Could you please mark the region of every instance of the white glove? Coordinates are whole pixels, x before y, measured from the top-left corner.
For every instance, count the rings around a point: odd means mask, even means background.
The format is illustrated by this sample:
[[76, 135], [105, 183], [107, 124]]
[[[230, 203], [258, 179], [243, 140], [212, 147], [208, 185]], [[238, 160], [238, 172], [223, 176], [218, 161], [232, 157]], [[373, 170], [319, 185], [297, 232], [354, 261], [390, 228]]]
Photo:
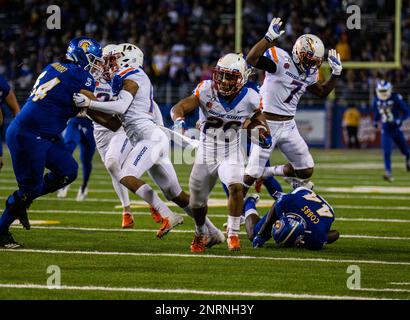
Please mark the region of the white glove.
[[331, 49], [328, 53], [328, 62], [332, 70], [332, 74], [336, 76], [340, 76], [341, 73], [343, 68], [342, 69], [342, 64], [339, 53], [337, 53], [335, 49]]
[[283, 22], [282, 23], [281, 18], [273, 18], [271, 22], [267, 32], [265, 36], [265, 38], [268, 42], [272, 42], [281, 36], [285, 31], [283, 30], [279, 30]]
[[88, 97], [81, 93], [74, 93], [73, 98], [73, 100], [76, 106], [80, 108], [87, 108], [90, 106], [91, 102], [91, 101]]

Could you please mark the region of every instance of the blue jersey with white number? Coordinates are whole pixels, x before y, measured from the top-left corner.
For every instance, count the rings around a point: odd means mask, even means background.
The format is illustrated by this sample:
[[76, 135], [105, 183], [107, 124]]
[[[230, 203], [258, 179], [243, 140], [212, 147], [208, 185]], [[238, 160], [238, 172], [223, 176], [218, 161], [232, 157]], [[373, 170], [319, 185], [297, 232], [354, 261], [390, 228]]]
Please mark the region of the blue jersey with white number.
[[0, 104], [4, 102], [5, 99], [8, 95], [10, 91], [10, 87], [7, 82], [5, 78], [1, 76], [0, 77]]
[[312, 249], [321, 249], [328, 239], [328, 235], [327, 235], [334, 220], [334, 212], [331, 206], [320, 196], [316, 194], [311, 190], [304, 188], [298, 188], [291, 193], [283, 195], [275, 204], [275, 210], [278, 219], [283, 216], [289, 213], [296, 214], [304, 220], [306, 224], [304, 239], [305, 247]]
[[381, 100], [376, 97], [373, 103], [374, 113], [375, 114], [374, 119], [375, 124], [381, 121], [383, 125], [395, 125], [401, 123], [408, 118], [409, 114], [409, 109], [405, 102], [400, 94], [396, 93], [392, 93], [389, 99], [385, 100]]
[[45, 67], [39, 76], [26, 103], [16, 118], [16, 125], [20, 126], [21, 130], [26, 130], [44, 138], [52, 138], [60, 135], [65, 128], [68, 120], [72, 117], [76, 116], [80, 109], [75, 106], [73, 100], [73, 94], [79, 92], [83, 89], [93, 92], [95, 87], [95, 82], [92, 76], [85, 70], [72, 63], [62, 63], [56, 62]]

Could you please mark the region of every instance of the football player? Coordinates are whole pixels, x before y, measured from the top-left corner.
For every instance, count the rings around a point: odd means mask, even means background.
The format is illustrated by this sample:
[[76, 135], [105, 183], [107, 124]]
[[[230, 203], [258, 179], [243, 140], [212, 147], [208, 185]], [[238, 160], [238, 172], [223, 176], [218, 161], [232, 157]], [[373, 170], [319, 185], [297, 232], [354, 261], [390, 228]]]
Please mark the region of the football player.
[[[142, 68], [143, 62], [143, 53], [137, 46], [127, 43], [118, 45], [112, 52], [116, 59], [119, 69], [117, 73], [123, 81], [123, 85], [117, 100], [101, 102], [92, 101], [85, 96], [80, 94], [73, 97], [78, 107], [84, 107], [108, 113], [115, 113], [120, 114], [124, 129], [133, 147], [122, 166], [120, 173], [120, 182], [134, 193], [150, 204], [152, 215], [155, 221], [161, 223], [161, 227], [157, 233], [157, 237], [161, 238], [171, 230], [183, 222], [183, 217], [170, 210], [157, 194], [141, 177], [147, 170], [151, 177], [167, 198], [175, 203], [185, 211], [188, 215], [193, 216], [189, 207], [189, 196], [181, 188], [175, 171], [169, 157], [169, 141], [167, 136], [154, 121], [154, 111], [153, 90], [150, 80]], [[215, 230], [213, 240], [219, 243], [223, 234], [210, 223], [208, 227], [209, 232]]]
[[[54, 192], [75, 180], [77, 176], [78, 165], [66, 147], [61, 139], [61, 133], [65, 128], [68, 120], [77, 115], [80, 109], [76, 108], [72, 100], [73, 94], [81, 92], [85, 95], [92, 97], [95, 85], [94, 77], [98, 78], [103, 69], [102, 49], [98, 42], [93, 39], [81, 36], [70, 41], [65, 59], [51, 64], [45, 67], [37, 79], [25, 105], [7, 130], [6, 141], [10, 151], [15, 175], [19, 188], [7, 198], [4, 212], [0, 219], [0, 247], [11, 248], [17, 248], [21, 246], [13, 238], [8, 228], [15, 219], [19, 219], [24, 228], [31, 229], [27, 214], [27, 210], [34, 199], [43, 195]], [[45, 168], [51, 170], [44, 175]]]
[[245, 201], [245, 220], [246, 230], [249, 240], [252, 241], [254, 248], [262, 247], [268, 240], [272, 238], [278, 246], [288, 247], [295, 246], [302, 247], [313, 250], [318, 250], [323, 248], [326, 243], [331, 243], [335, 241], [339, 238], [339, 232], [335, 230], [330, 230], [332, 224], [335, 218], [333, 209], [322, 197], [316, 194], [312, 190], [300, 187], [288, 194], [277, 192], [275, 196], [276, 201], [268, 212], [261, 219], [256, 209], [256, 204], [259, 199], [258, 195], [249, 195]]
[[189, 183], [190, 193], [190, 205], [194, 214], [195, 222], [195, 235], [191, 247], [191, 252], [204, 252], [207, 239], [205, 225], [208, 197], [218, 178], [227, 186], [229, 191], [228, 204], [229, 212], [227, 230], [228, 237], [227, 242], [229, 250], [234, 251], [240, 250], [240, 241], [238, 235], [240, 228], [240, 219], [243, 207], [243, 181], [244, 161], [241, 148], [239, 146], [239, 131], [247, 119], [251, 119], [265, 125], [266, 136], [260, 136], [262, 147], [270, 147], [271, 140], [264, 117], [260, 111], [260, 95], [253, 89], [245, 86], [250, 71], [242, 55], [231, 53], [221, 57], [213, 71], [212, 80], [204, 80], [197, 86], [192, 95], [178, 102], [171, 111], [172, 118], [177, 128], [186, 128], [184, 116], [199, 107], [200, 123], [200, 142], [191, 174]]
[[384, 161], [385, 173], [383, 176], [384, 179], [390, 182], [394, 181], [392, 174], [391, 164], [392, 142], [393, 140], [405, 157], [405, 166], [407, 171], [410, 171], [410, 155], [405, 137], [400, 128], [402, 124], [409, 116], [409, 108], [400, 94], [392, 92], [392, 86], [390, 82], [383, 80], [377, 82], [376, 89], [376, 96], [373, 102], [374, 114], [374, 126], [377, 130], [380, 120], [381, 122], [381, 137], [384, 154]]
[[[0, 76], [0, 129], [2, 128], [3, 120], [3, 116], [1, 107], [3, 103], [6, 103], [12, 113], [12, 116], [15, 117], [18, 113], [20, 111], [20, 107], [17, 101], [15, 94], [9, 85], [4, 77]], [[1, 133], [0, 134], [0, 172], [3, 165], [3, 148], [2, 144]]]
[[[244, 182], [249, 186], [266, 171], [269, 171], [269, 175], [290, 177], [301, 185], [306, 184], [313, 173], [314, 163], [306, 143], [301, 136], [297, 128], [294, 118], [299, 100], [306, 90], [322, 98], [326, 97], [335, 87], [337, 80], [341, 76], [342, 66], [339, 54], [334, 50], [329, 50], [328, 61], [333, 73], [329, 80], [322, 84], [318, 83], [319, 70], [324, 58], [324, 46], [322, 42], [317, 36], [310, 34], [304, 34], [296, 40], [291, 54], [275, 46], [275, 41], [285, 32], [280, 30], [282, 23], [281, 18], [273, 18], [266, 35], [250, 51], [247, 57], [247, 63], [257, 68], [265, 70], [265, 78], [261, 90], [263, 112], [268, 123], [273, 139], [271, 149], [262, 149], [256, 145], [252, 148]], [[289, 161], [286, 165], [275, 166], [265, 170], [265, 164], [276, 144]]]

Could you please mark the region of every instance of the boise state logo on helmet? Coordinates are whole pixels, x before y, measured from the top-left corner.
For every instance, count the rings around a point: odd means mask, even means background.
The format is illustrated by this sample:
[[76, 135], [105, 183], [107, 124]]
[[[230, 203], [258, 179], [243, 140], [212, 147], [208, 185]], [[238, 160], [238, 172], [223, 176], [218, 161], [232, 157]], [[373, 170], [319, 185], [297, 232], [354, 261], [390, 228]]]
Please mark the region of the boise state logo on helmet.
[[102, 55], [102, 49], [100, 44], [94, 39], [86, 37], [78, 37], [70, 41], [66, 54], [66, 58], [71, 61], [72, 61], [82, 68], [90, 73], [94, 78], [98, 79], [102, 75], [103, 71], [104, 61]]

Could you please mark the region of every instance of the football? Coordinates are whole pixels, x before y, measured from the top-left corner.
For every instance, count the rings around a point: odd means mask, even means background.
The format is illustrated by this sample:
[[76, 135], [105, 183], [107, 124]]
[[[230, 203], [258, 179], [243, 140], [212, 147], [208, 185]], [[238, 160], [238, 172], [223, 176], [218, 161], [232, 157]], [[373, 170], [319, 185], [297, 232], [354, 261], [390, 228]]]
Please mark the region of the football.
[[255, 143], [259, 143], [260, 140], [264, 138], [270, 133], [268, 128], [265, 123], [257, 119], [253, 119], [245, 123], [244, 127], [247, 131], [247, 135], [250, 140]]

